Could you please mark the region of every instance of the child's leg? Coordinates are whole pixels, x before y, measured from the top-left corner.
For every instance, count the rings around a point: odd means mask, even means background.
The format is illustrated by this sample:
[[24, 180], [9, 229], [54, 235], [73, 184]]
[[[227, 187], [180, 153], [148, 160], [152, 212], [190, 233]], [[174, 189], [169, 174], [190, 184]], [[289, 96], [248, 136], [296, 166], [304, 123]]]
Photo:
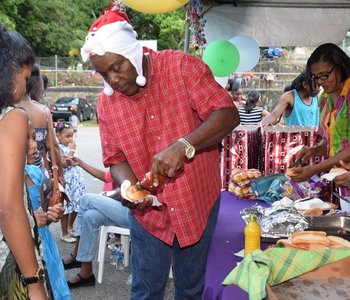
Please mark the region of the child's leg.
[[68, 215], [68, 222], [67, 227], [68, 231], [72, 229], [73, 229], [74, 225], [74, 222], [76, 218], [77, 214], [78, 213], [74, 211]]
[[61, 224], [62, 236], [67, 236], [68, 234], [68, 220], [69, 214], [64, 214], [61, 219]]

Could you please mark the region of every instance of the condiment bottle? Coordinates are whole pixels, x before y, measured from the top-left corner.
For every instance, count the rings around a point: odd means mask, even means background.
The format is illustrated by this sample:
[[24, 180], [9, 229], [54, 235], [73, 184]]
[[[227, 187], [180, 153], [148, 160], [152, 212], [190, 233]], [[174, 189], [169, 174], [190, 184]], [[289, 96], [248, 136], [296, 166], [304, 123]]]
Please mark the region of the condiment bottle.
[[245, 256], [249, 253], [257, 249], [260, 249], [261, 229], [259, 224], [258, 224], [256, 216], [252, 214], [250, 216], [248, 224], [246, 225], [244, 229], [245, 241], [244, 256]]
[[166, 179], [166, 177], [161, 175], [158, 175], [158, 186], [154, 186], [153, 183], [153, 174], [151, 171], [146, 173], [143, 179], [136, 184], [139, 189], [143, 189], [151, 191], [161, 188], [164, 186]]

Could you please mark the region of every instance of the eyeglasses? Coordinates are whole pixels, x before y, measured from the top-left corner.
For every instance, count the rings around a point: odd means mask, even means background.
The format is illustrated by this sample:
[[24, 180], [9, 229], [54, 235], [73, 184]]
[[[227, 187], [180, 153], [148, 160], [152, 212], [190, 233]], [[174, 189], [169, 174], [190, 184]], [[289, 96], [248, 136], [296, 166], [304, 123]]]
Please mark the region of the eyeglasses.
[[333, 68], [327, 73], [329, 74], [326, 74], [318, 76], [313, 75], [311, 76], [311, 80], [316, 83], [318, 82], [322, 82], [321, 83], [329, 79], [329, 78], [335, 69], [335, 66], [333, 66]]

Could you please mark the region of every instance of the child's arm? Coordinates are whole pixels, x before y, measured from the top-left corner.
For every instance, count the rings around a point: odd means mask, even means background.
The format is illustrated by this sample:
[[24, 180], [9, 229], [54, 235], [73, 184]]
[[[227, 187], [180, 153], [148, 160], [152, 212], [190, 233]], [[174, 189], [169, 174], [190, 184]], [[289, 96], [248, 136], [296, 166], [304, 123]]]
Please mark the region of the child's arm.
[[71, 160], [77, 165], [79, 166], [91, 175], [100, 180], [106, 182], [105, 175], [106, 171], [101, 170], [94, 167], [81, 159], [77, 157], [73, 157]]

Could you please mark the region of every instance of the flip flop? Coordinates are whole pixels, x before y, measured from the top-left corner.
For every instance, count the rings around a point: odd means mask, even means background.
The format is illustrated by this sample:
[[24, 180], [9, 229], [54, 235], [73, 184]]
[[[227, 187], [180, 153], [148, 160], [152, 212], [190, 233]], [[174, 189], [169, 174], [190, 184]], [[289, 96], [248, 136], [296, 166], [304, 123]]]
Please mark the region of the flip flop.
[[68, 263], [65, 263], [63, 259], [62, 260], [63, 265], [65, 270], [74, 269], [72, 268], [77, 268], [81, 267], [81, 262], [76, 260], [76, 259], [71, 252], [70, 255], [72, 257], [72, 261]]
[[79, 281], [73, 283], [69, 281], [67, 281], [68, 287], [71, 289], [87, 286], [91, 286], [95, 285], [95, 281], [96, 282], [94, 274], [93, 273], [90, 277], [86, 278], [81, 277], [81, 276], [78, 272], [77, 276], [79, 277]]

